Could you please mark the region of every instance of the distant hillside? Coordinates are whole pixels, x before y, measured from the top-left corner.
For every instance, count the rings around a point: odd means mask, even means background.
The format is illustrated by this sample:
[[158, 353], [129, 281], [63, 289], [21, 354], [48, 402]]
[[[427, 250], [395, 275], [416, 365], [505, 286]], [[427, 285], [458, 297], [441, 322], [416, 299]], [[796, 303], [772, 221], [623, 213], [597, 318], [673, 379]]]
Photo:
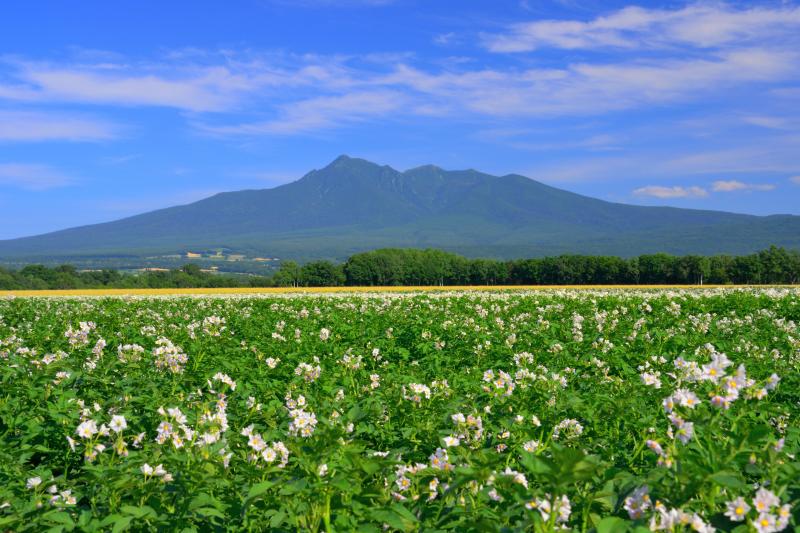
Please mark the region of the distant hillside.
[[310, 172], [297, 181], [271, 189], [221, 193], [194, 203], [163, 209], [107, 223], [78, 227], [31, 237], [0, 241], [0, 260], [52, 260], [107, 256], [141, 256], [223, 248], [248, 255], [300, 259], [324, 258], [342, 259], [356, 252], [383, 247], [433, 247], [468, 255], [500, 258], [533, 257], [564, 253], [603, 254], [627, 256], [656, 252], [679, 254], [748, 253], [774, 245], [800, 249], [800, 216], [778, 215], [763, 217], [711, 211], [625, 205], [603, 201], [554, 188], [517, 174], [497, 177], [472, 170], [448, 171], [429, 165], [401, 172], [360, 159], [341, 156], [323, 169]]

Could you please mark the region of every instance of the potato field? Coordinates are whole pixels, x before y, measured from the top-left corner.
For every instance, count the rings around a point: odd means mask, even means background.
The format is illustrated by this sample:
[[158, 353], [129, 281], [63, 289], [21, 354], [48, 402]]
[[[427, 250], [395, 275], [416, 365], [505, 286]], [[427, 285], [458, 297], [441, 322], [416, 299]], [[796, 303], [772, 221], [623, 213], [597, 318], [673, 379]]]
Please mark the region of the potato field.
[[0, 531], [535, 531], [800, 531], [800, 291], [788, 289], [709, 289], [705, 290], [595, 290], [138, 297], [7, 298], [0, 300]]

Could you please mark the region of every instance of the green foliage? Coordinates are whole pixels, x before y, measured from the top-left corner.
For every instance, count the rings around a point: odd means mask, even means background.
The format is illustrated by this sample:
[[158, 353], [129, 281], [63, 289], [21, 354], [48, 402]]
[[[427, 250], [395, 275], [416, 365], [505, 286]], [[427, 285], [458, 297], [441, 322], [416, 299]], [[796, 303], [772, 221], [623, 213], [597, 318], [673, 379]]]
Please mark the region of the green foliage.
[[236, 276], [206, 273], [196, 264], [187, 264], [178, 269], [158, 271], [135, 275], [125, 275], [113, 270], [78, 271], [73, 265], [62, 265], [52, 268], [42, 265], [28, 265], [16, 272], [0, 268], [0, 290], [22, 289], [140, 288], [237, 287], [302, 287], [374, 286], [499, 285], [543, 285], [722, 284], [794, 284], [800, 282], [800, 252], [773, 247], [755, 254], [740, 257], [718, 256], [672, 256], [665, 254], [645, 255], [630, 259], [616, 257], [568, 255], [548, 258], [507, 261], [484, 259], [469, 259], [439, 250], [383, 249], [353, 255], [344, 264], [335, 264], [329, 261], [312, 261], [301, 266], [293, 261], [284, 261], [272, 276]]
[[728, 503], [741, 496], [751, 507], [759, 486], [790, 507], [767, 506], [781, 524], [798, 525], [800, 496], [800, 407], [796, 391], [800, 389], [800, 292], [786, 289], [701, 291], [558, 291], [203, 298], [1, 299], [0, 312], [0, 529], [12, 531], [220, 531], [225, 530], [326, 531], [552, 531], [559, 527], [600, 533], [649, 530], [690, 531], [708, 523], [721, 530], [753, 530], [755, 510], [737, 523], [727, 517]]
[[332, 287], [344, 285], [346, 280], [342, 266], [333, 263], [329, 261], [313, 261], [303, 265], [299, 274], [299, 280], [304, 286], [315, 287]]

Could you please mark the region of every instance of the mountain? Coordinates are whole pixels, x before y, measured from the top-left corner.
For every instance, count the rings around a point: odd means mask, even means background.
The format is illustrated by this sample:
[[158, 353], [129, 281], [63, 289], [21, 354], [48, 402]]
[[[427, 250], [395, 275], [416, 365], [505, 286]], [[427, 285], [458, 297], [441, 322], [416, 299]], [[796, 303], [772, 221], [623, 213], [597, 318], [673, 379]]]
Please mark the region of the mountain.
[[755, 216], [711, 211], [628, 205], [608, 202], [557, 189], [517, 174], [497, 177], [472, 170], [449, 171], [430, 165], [402, 172], [364, 160], [341, 156], [323, 169], [310, 172], [297, 181], [271, 189], [221, 193], [190, 204], [162, 209], [112, 222], [78, 227], [31, 237], [0, 241], [0, 259], [53, 260], [115, 256], [140, 256], [181, 253], [222, 248], [248, 255], [300, 259], [327, 258], [340, 259], [358, 251], [384, 247], [435, 247], [467, 255], [503, 258], [540, 256], [564, 253], [605, 254], [628, 256], [644, 253], [748, 253], [773, 245], [800, 249], [800, 217], [787, 215]]

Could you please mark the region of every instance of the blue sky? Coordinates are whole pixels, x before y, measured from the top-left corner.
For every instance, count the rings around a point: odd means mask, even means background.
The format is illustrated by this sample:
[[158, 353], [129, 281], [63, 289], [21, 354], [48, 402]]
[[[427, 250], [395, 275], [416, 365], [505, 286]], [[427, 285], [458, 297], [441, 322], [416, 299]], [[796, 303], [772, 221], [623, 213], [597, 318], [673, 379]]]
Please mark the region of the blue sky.
[[757, 214], [800, 213], [800, 7], [796, 2], [627, 2], [591, 0], [294, 0], [71, 2], [29, 0], [5, 4], [0, 22], [0, 238], [10, 238], [117, 218], [198, 199], [220, 191], [271, 187], [293, 180], [345, 153], [402, 169], [430, 163], [450, 169], [473, 168], [496, 174], [517, 173], [572, 191], [618, 202], [729, 210]]

